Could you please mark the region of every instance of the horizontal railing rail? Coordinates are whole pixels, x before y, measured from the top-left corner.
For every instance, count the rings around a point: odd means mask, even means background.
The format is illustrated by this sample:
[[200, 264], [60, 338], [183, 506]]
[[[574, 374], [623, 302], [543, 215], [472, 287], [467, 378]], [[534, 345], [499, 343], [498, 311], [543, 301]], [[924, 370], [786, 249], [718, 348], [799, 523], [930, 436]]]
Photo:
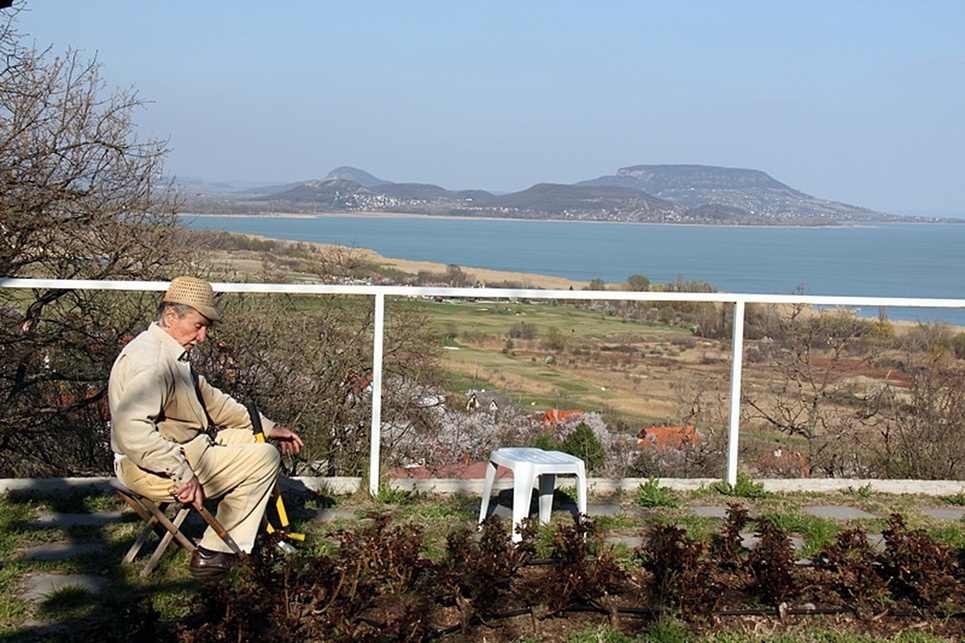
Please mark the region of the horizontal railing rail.
[[[317, 295], [331, 294], [368, 296], [374, 299], [373, 369], [372, 386], [373, 390], [370, 448], [369, 492], [373, 495], [378, 494], [380, 464], [382, 367], [382, 351], [385, 301], [386, 297], [422, 297], [560, 300], [669, 302], [713, 302], [734, 304], [726, 481], [733, 486], [737, 480], [741, 386], [745, 309], [747, 304], [783, 304], [854, 309], [864, 307], [965, 309], [965, 299], [876, 297], [870, 296], [773, 295], [742, 293], [702, 293], [646, 291], [546, 290], [541, 289], [477, 287], [470, 288], [351, 285], [245, 283], [213, 282], [212, 286], [217, 292]], [[1, 288], [138, 291], [165, 291], [170, 281], [120, 281], [1, 278]]]

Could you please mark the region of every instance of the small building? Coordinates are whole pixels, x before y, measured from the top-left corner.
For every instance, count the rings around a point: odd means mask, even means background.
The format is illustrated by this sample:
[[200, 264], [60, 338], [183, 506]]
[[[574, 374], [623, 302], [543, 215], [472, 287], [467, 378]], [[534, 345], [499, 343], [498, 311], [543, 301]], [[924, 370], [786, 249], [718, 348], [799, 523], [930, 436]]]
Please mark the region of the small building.
[[542, 416], [541, 421], [544, 425], [548, 425], [550, 431], [554, 425], [571, 417], [584, 414], [582, 410], [578, 409], [563, 410], [557, 409], [549, 409]]
[[699, 443], [699, 435], [693, 424], [683, 426], [654, 426], [642, 429], [637, 437], [637, 446], [644, 450], [661, 451], [668, 448], [679, 450], [688, 445], [695, 445]]

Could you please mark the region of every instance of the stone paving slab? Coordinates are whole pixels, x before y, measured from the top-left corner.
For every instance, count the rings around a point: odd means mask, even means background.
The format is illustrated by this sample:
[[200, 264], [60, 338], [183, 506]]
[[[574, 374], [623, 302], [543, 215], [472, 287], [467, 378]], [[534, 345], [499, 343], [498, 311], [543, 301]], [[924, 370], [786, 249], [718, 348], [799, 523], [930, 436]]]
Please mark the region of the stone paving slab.
[[488, 516], [496, 515], [505, 520], [512, 520], [512, 508], [508, 506], [498, 503], [494, 504], [490, 503], [489, 507]]
[[848, 506], [835, 505], [833, 506], [816, 506], [803, 508], [804, 512], [817, 517], [822, 518], [847, 521], [847, 520], [864, 519], [875, 519], [881, 517], [856, 508]]
[[965, 515], [965, 508], [929, 508], [923, 510], [923, 513], [937, 520], [947, 520], [951, 521], [962, 520]]
[[[558, 513], [567, 513], [575, 519], [579, 516], [579, 510], [577, 504], [565, 504], [558, 507], [554, 507], [551, 513], [555, 514]], [[589, 515], [598, 515], [596, 514], [589, 514], [590, 507], [587, 507], [587, 511]], [[594, 511], [598, 508], [594, 506]]]
[[313, 519], [322, 522], [331, 522], [337, 520], [353, 520], [357, 518], [356, 510], [342, 509], [320, 509], [315, 514]]
[[587, 509], [587, 513], [591, 518], [597, 516], [617, 517], [618, 516], [639, 513], [633, 508], [629, 508], [614, 504], [602, 504], [598, 505], [588, 505]]
[[623, 544], [631, 549], [635, 549], [641, 546], [645, 539], [641, 536], [609, 536], [604, 539], [604, 543], [612, 545]]
[[[754, 549], [761, 540], [755, 532], [740, 532], [740, 536], [742, 540], [742, 546], [747, 549]], [[805, 541], [802, 537], [791, 535], [789, 537], [793, 551], [800, 551], [804, 549], [806, 545]]]
[[109, 579], [102, 576], [75, 574], [43, 574], [29, 577], [26, 581], [24, 591], [21, 595], [21, 600], [33, 601], [44, 600], [52, 593], [65, 588], [72, 587], [80, 588], [90, 593], [98, 593], [104, 590], [108, 585]]
[[48, 561], [68, 559], [92, 553], [96, 553], [106, 549], [105, 543], [47, 543], [41, 545], [35, 546], [28, 549], [25, 556], [26, 560]]
[[691, 508], [691, 513], [696, 516], [701, 517], [720, 518], [722, 519], [727, 517], [727, 508], [719, 506], [696, 506]]
[[43, 512], [32, 522], [37, 525], [64, 528], [72, 526], [99, 526], [114, 523], [121, 522], [125, 512], [117, 511], [103, 511], [91, 513], [75, 513]]
[[884, 551], [886, 547], [885, 540], [883, 534], [868, 534], [867, 537], [868, 542], [872, 547], [878, 551]]

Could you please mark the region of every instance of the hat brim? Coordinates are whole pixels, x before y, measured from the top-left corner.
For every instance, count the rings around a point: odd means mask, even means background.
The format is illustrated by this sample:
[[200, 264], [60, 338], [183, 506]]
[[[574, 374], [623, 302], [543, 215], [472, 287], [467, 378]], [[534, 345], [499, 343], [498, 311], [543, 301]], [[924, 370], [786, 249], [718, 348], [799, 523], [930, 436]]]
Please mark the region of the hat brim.
[[213, 307], [200, 305], [191, 305], [191, 307], [195, 309], [207, 319], [212, 322], [217, 322], [221, 320], [221, 316], [219, 311]]

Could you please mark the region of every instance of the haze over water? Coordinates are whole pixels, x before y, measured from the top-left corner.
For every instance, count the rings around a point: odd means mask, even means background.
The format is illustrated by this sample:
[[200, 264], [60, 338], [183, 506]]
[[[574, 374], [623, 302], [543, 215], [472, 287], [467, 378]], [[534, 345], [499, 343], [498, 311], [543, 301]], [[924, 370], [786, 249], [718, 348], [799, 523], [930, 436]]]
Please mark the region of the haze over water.
[[[644, 275], [654, 284], [676, 282], [680, 274], [685, 281], [702, 280], [721, 291], [760, 294], [793, 294], [800, 288], [807, 295], [907, 297], [965, 299], [965, 224], [886, 224], [848, 227], [785, 228], [781, 227], [687, 226], [534, 221], [332, 216], [312, 217], [184, 217], [188, 226], [256, 235], [272, 238], [369, 248], [386, 257], [460, 265], [463, 269], [478, 268], [558, 276], [581, 281], [601, 279], [608, 284], [625, 282], [630, 275]], [[965, 326], [965, 310], [955, 309], [888, 309], [890, 319], [930, 322], [938, 319]], [[876, 316], [877, 309], [860, 311], [865, 316]]]

